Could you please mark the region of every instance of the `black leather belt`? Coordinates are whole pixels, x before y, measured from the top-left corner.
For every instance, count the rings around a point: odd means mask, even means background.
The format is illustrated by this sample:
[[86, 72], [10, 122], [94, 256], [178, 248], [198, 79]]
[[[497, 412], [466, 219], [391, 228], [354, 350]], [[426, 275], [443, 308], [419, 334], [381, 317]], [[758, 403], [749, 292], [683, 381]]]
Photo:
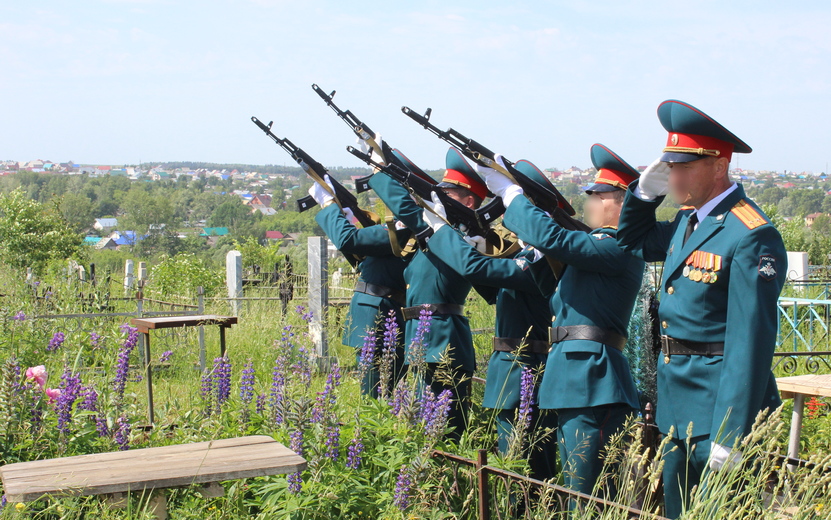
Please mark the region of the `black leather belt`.
[[680, 355], [722, 356], [724, 352], [724, 342], [697, 342], [678, 339], [666, 336], [661, 336], [661, 350], [665, 356]]
[[598, 342], [615, 348], [622, 351], [626, 343], [627, 338], [613, 331], [594, 326], [584, 325], [575, 325], [573, 326], [562, 326], [549, 328], [549, 343], [555, 343], [572, 340], [586, 340]]
[[519, 338], [507, 338], [493, 337], [493, 350], [500, 352], [513, 352], [521, 349], [522, 353], [547, 354], [550, 349], [550, 345], [547, 341], [541, 340], [526, 340]]
[[400, 305], [405, 304], [405, 297], [404, 293], [384, 286], [368, 283], [361, 280], [357, 280], [354, 291], [364, 293], [373, 296], [391, 299]]
[[424, 304], [416, 306], [403, 308], [402, 311], [404, 319], [409, 320], [417, 319], [420, 317], [420, 313], [424, 310], [430, 311], [432, 315], [453, 315], [464, 316], [464, 306], [462, 305], [441, 303], [439, 304]]

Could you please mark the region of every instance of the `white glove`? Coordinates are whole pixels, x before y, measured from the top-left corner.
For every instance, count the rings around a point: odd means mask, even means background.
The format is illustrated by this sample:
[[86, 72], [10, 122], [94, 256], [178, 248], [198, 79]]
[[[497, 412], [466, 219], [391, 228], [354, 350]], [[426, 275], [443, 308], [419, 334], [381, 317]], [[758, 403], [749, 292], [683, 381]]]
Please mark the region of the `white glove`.
[[[323, 207], [335, 199], [327, 189], [316, 181], [309, 190], [309, 195], [322, 207]], [[324, 175], [324, 180], [331, 191], [334, 192], [334, 188], [328, 175]]]
[[[376, 162], [383, 165], [386, 165], [386, 162], [383, 156], [378, 153], [369, 143], [368, 141], [361, 138], [357, 138], [357, 142], [358, 146], [362, 152], [366, 154], [370, 154], [371, 158]], [[376, 134], [375, 138], [375, 142], [378, 144], [379, 148], [383, 149], [383, 142], [382, 138], [380, 134]]]
[[446, 219], [447, 219], [446, 210], [444, 206], [441, 202], [437, 194], [434, 191], [431, 195], [431, 202], [425, 201], [425, 203], [429, 209], [423, 210], [422, 219], [436, 232], [443, 226], [447, 224]]
[[[486, 167], [474, 162], [474, 169], [482, 176], [486, 183], [489, 190], [503, 199], [503, 204], [507, 208], [514, 199], [519, 195], [523, 194], [522, 188], [515, 184], [505, 175], [492, 168]], [[505, 166], [501, 155], [496, 153], [495, 158], [497, 163], [504, 167]]]
[[730, 471], [736, 468], [741, 464], [742, 456], [741, 451], [712, 442], [709, 461], [709, 468], [713, 471], [719, 471], [722, 469]]
[[485, 238], [480, 236], [468, 236], [463, 236], [464, 241], [479, 251], [480, 253], [485, 254], [486, 252], [486, 246], [487, 244]]
[[343, 208], [343, 213], [349, 222], [353, 225], [357, 225], [357, 219], [354, 214], [350, 208]]
[[666, 195], [669, 191], [668, 184], [670, 169], [668, 163], [662, 162], [659, 158], [650, 164], [640, 176], [636, 193], [639, 198], [649, 201], [653, 200], [657, 197]]

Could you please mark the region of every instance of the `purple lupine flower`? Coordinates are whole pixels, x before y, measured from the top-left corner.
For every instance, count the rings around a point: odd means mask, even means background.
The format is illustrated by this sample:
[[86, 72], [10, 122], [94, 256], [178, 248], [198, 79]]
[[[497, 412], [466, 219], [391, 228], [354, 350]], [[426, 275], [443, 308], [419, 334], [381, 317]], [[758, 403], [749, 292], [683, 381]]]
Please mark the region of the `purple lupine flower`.
[[72, 409], [75, 402], [79, 396], [82, 390], [80, 378], [72, 373], [70, 369], [67, 367], [61, 377], [60, 389], [60, 393], [55, 402], [55, 409], [57, 416], [58, 431], [65, 435], [69, 434], [72, 415]]
[[296, 473], [289, 474], [287, 478], [288, 482], [288, 488], [291, 493], [296, 494], [301, 491], [303, 481], [301, 472], [294, 472]]
[[347, 455], [346, 467], [350, 469], [358, 469], [361, 463], [364, 446], [361, 439], [361, 431], [359, 426], [356, 426], [352, 439], [350, 442]]
[[81, 391], [84, 398], [77, 408], [80, 410], [84, 410], [94, 412], [92, 417], [96, 424], [96, 430], [100, 438], [109, 436], [109, 429], [107, 425], [106, 418], [99, 413], [100, 411], [98, 405], [98, 394], [93, 387], [86, 387]]
[[247, 406], [251, 403], [254, 398], [255, 370], [254, 369], [252, 360], [249, 358], [244, 367], [241, 373], [240, 384], [240, 400]]
[[15, 321], [19, 321], [21, 322], [26, 320], [27, 318], [26, 314], [22, 311], [17, 312], [12, 318]]
[[410, 494], [412, 486], [412, 477], [410, 469], [407, 465], [403, 465], [400, 469], [395, 488], [393, 504], [399, 508], [402, 511], [406, 510], [410, 502]]
[[124, 324], [121, 328], [122, 332], [127, 335], [122, 345], [119, 349], [116, 362], [116, 372], [113, 383], [115, 398], [117, 405], [122, 402], [129, 371], [129, 363], [130, 355], [136, 346], [138, 342], [139, 333], [137, 328]]
[[532, 420], [534, 400], [534, 374], [530, 367], [523, 367], [520, 383], [520, 398], [518, 423], [524, 429], [530, 427]]
[[408, 408], [410, 404], [410, 392], [405, 379], [401, 379], [396, 386], [393, 393], [392, 400], [388, 403], [392, 408], [391, 413], [398, 417], [400, 413]]
[[50, 352], [56, 351], [65, 341], [65, 337], [64, 333], [59, 331], [60, 332], [56, 332], [50, 340], [46, 348], [47, 351]]
[[174, 353], [170, 350], [165, 350], [161, 355], [159, 359], [159, 363], [167, 363], [172, 355]]
[[430, 324], [432, 317], [432, 312], [425, 307], [420, 312], [416, 333], [410, 345], [408, 352], [408, 360], [411, 367], [414, 371], [419, 372], [424, 365], [426, 361], [425, 357], [427, 345], [427, 337], [430, 331]]
[[101, 336], [97, 333], [93, 331], [91, 332], [90, 333], [90, 344], [91, 346], [94, 350], [100, 348], [100, 344]]
[[282, 424], [284, 420], [284, 415], [283, 411], [284, 407], [285, 387], [286, 380], [285, 377], [285, 372], [287, 368], [288, 361], [282, 350], [275, 360], [275, 364], [272, 371], [272, 381], [269, 399], [269, 404], [271, 408], [272, 416], [276, 424]]
[[337, 422], [326, 427], [326, 438], [324, 442], [326, 450], [324, 456], [334, 461], [338, 459], [340, 444], [340, 426]]
[[206, 415], [210, 416], [213, 411], [214, 394], [215, 394], [213, 373], [206, 370], [203, 374], [201, 380], [201, 395], [205, 405]]
[[425, 436], [432, 441], [436, 441], [442, 436], [447, 425], [448, 418], [452, 403], [452, 393], [449, 389], [445, 389], [439, 395], [433, 404], [430, 416], [425, 418], [424, 428]]
[[306, 349], [303, 345], [297, 346], [297, 360], [292, 366], [292, 370], [297, 374], [301, 382], [307, 389], [310, 387], [312, 379], [311, 366], [308, 353]]
[[131, 426], [126, 416], [120, 416], [117, 421], [117, 426], [114, 434], [114, 438], [119, 450], [124, 451], [129, 450], [129, 439], [131, 431]]
[[376, 347], [376, 333], [374, 328], [368, 328], [360, 351], [358, 365], [361, 379], [370, 371], [371, 371], [375, 360], [374, 359]]
[[312, 413], [311, 423], [316, 423], [321, 422], [327, 410], [336, 404], [336, 395], [335, 390], [340, 384], [341, 375], [338, 363], [334, 363], [329, 374], [323, 391], [318, 393]]
[[429, 387], [425, 387], [419, 400], [418, 407], [419, 408], [417, 419], [428, 423], [432, 418], [436, 402], [435, 395]]
[[302, 319], [309, 324], [313, 318], [313, 313], [310, 311], [306, 312], [306, 308], [302, 305], [298, 305], [295, 309], [296, 313], [301, 315]]
[[0, 510], [2, 510], [7, 504], [7, 499], [5, 494], [3, 494], [1, 498], [0, 496]]
[[385, 320], [384, 328], [383, 343], [379, 373], [380, 384], [379, 385], [379, 393], [382, 399], [387, 399], [392, 379], [397, 346], [400, 331], [394, 310], [390, 310]]
[[260, 392], [257, 396], [256, 401], [255, 410], [258, 415], [262, 415], [265, 413], [266, 405], [266, 395]]
[[303, 457], [304, 449], [304, 435], [302, 429], [295, 429], [290, 434], [290, 449], [299, 455]]
[[222, 357], [214, 359], [214, 367], [213, 374], [215, 382], [216, 394], [216, 399], [217, 413], [221, 412], [221, 406], [229, 399], [231, 392], [231, 365], [227, 357]]

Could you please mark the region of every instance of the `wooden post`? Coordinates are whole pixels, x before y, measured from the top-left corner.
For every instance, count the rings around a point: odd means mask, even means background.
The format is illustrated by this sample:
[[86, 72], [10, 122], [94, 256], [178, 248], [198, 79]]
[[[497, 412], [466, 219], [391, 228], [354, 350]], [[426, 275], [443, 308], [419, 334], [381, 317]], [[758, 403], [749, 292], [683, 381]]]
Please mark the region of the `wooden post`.
[[226, 256], [226, 284], [231, 305], [232, 315], [239, 316], [240, 302], [237, 298], [241, 298], [243, 294], [242, 285], [242, 263], [241, 252], [234, 250], [230, 250]]
[[[308, 238], [308, 278], [309, 310], [312, 314], [312, 318], [309, 327], [310, 332], [320, 364], [328, 364], [328, 345], [326, 331], [326, 310], [328, 306], [328, 250], [326, 237], [313, 236]], [[321, 369], [326, 368], [321, 365]]]

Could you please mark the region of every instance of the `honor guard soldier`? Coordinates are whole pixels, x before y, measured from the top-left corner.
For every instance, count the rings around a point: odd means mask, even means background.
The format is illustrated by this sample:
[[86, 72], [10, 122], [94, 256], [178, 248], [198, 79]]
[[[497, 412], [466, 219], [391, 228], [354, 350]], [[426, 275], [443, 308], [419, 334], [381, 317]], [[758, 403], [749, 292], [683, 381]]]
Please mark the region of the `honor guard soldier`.
[[524, 242], [565, 265], [558, 287], [550, 301], [550, 309], [553, 315], [549, 338], [551, 346], [539, 392], [540, 408], [557, 410], [560, 458], [565, 486], [590, 495], [603, 468], [602, 450], [609, 437], [620, 431], [628, 417], [640, 408], [639, 398], [628, 362], [621, 352], [627, 340], [628, 325], [641, 284], [645, 266], [642, 260], [622, 250], [615, 239], [620, 208], [627, 185], [639, 175], [637, 171], [601, 144], [591, 147], [591, 159], [598, 171], [595, 183], [587, 190], [588, 198], [585, 208], [587, 223], [595, 229], [589, 233], [565, 229], [524, 197], [522, 189], [497, 171], [481, 167], [477, 170], [486, 177], [488, 188], [502, 197], [507, 208], [503, 223]]
[[[728, 171], [732, 153], [750, 153], [752, 148], [709, 116], [687, 103], [669, 99], [658, 106], [658, 118], [669, 134], [663, 155], [646, 169], [638, 182], [630, 185], [624, 205], [617, 238], [622, 247], [647, 261], [664, 261], [659, 314], [663, 353], [658, 362], [657, 422], [661, 433], [674, 435], [664, 455], [664, 490], [667, 517], [677, 518], [681, 514], [693, 488], [708, 470], [719, 471], [737, 467], [742, 457], [737, 444], [750, 430], [759, 411], [775, 409], [781, 404], [771, 366], [778, 324], [777, 301], [785, 280], [786, 253], [781, 236], [765, 214], [745, 194], [743, 188], [729, 179]], [[656, 222], [655, 211], [668, 193], [683, 207], [671, 222]]]
[[[401, 309], [405, 302], [404, 270], [412, 256], [401, 256], [401, 250], [411, 233], [405, 229], [389, 229], [383, 224], [358, 229], [350, 220], [351, 209], [341, 211], [331, 194], [335, 189], [328, 190], [315, 182], [308, 192], [322, 208], [314, 218], [338, 250], [354, 259], [359, 275], [349, 307], [342, 340], [343, 344], [355, 348], [359, 363], [365, 338], [370, 331], [375, 330], [376, 345], [373, 357], [375, 361], [365, 374], [361, 383], [362, 394], [378, 397], [380, 379], [377, 361], [381, 359], [385, 326], [385, 321], [392, 311], [401, 331], [404, 327]], [[396, 353], [393, 364], [389, 391], [404, 373], [404, 350], [401, 336], [396, 341]], [[325, 175], [324, 179], [328, 184], [329, 180]]]
[[[497, 288], [495, 334], [492, 353], [487, 366], [487, 376], [482, 407], [497, 410], [496, 419], [499, 451], [503, 454], [508, 453], [520, 405], [523, 369], [530, 370], [535, 377], [542, 374], [549, 349], [548, 336], [550, 317], [548, 302], [557, 284], [557, 280], [551, 268], [540, 252], [528, 245], [523, 246], [510, 258], [498, 258], [487, 256], [477, 249], [476, 244], [484, 240], [480, 237], [464, 237], [438, 216], [446, 213], [439, 199], [434, 198], [432, 205], [433, 213], [426, 211], [423, 218], [435, 231], [429, 242], [430, 252], [473, 284]], [[533, 428], [539, 435], [527, 433], [524, 439], [514, 439], [523, 445], [531, 470], [530, 476], [539, 480], [554, 479], [557, 457], [556, 416], [553, 412], [539, 413], [536, 383], [533, 388]], [[544, 186], [551, 186], [549, 182], [538, 168], [528, 161], [520, 161], [514, 166], [525, 175]]]
[[[428, 249], [417, 251], [404, 273], [406, 284], [406, 306], [403, 310], [405, 322], [405, 350], [409, 350], [416, 335], [421, 311], [426, 309], [432, 313], [429, 330], [423, 341], [426, 346], [426, 359], [425, 382], [436, 396], [449, 389], [453, 396], [447, 425], [452, 428], [451, 439], [459, 440], [465, 429], [469, 407], [471, 380], [475, 367], [475, 355], [469, 322], [464, 313], [464, 303], [472, 287], [471, 283], [439, 259]], [[489, 193], [484, 183], [456, 149], [451, 149], [446, 156], [446, 172], [439, 186], [451, 197], [471, 208], [478, 208]], [[417, 235], [430, 232], [430, 228], [422, 218], [423, 209], [412, 198], [406, 188], [387, 174], [381, 172], [372, 176], [369, 184], [396, 217]], [[439, 374], [440, 362], [449, 360], [449, 373]], [[406, 158], [399, 155], [395, 158], [406, 165]], [[404, 362], [411, 364], [408, 353]]]

